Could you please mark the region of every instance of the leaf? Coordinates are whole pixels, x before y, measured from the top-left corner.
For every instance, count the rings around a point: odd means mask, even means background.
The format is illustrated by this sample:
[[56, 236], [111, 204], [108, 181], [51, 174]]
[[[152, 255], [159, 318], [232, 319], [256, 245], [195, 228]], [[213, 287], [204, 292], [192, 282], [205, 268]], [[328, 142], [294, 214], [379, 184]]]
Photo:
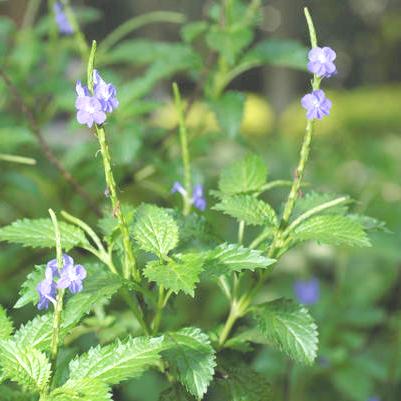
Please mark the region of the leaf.
[[138, 337], [136, 338], [129, 338], [125, 342], [118, 341], [103, 347], [99, 346], [90, 349], [87, 353], [72, 360], [69, 366], [70, 372], [70, 380], [78, 380], [83, 377], [87, 379], [95, 379], [111, 385], [116, 384], [122, 381], [140, 376], [145, 371], [150, 367], [155, 365], [159, 362], [160, 358], [159, 354], [162, 348], [163, 337], [153, 338]]
[[248, 270], [253, 271], [260, 268], [266, 268], [274, 263], [276, 261], [265, 256], [264, 257], [261, 251], [249, 249], [237, 244], [229, 244], [225, 243], [220, 245], [214, 250], [210, 252], [205, 262], [205, 273], [208, 275], [219, 276], [233, 272], [240, 272], [244, 270]]
[[251, 29], [237, 25], [230, 28], [222, 27], [218, 25], [214, 25], [209, 31], [206, 36], [206, 41], [208, 46], [222, 55], [229, 65], [233, 65], [241, 52], [253, 39], [253, 33]]
[[18, 383], [25, 391], [38, 392], [42, 392], [46, 387], [50, 379], [51, 371], [51, 366], [45, 354], [33, 348], [19, 346], [14, 342], [10, 340], [0, 340], [0, 366], [2, 367], [3, 373], [10, 380]]
[[357, 214], [349, 214], [348, 217], [353, 220], [357, 222], [362, 226], [364, 230], [369, 231], [378, 232], [391, 233], [391, 231], [387, 229], [386, 224], [385, 222], [376, 219], [369, 216]]
[[175, 294], [181, 291], [193, 297], [195, 286], [199, 281], [199, 276], [203, 269], [204, 257], [202, 254], [189, 253], [184, 255], [175, 255], [177, 260], [169, 260], [169, 263], [164, 264], [159, 261], [152, 261], [147, 264], [144, 271], [145, 277], [150, 281], [154, 281], [159, 285], [172, 290]]
[[312, 217], [293, 230], [292, 237], [294, 242], [298, 242], [310, 240], [314, 240], [331, 245], [343, 245], [363, 247], [367, 247], [371, 246], [370, 242], [360, 223], [346, 216], [338, 215], [322, 215], [320, 216]]
[[5, 309], [0, 305], [0, 340], [4, 340], [9, 338], [13, 332], [13, 323], [9, 317], [8, 317]]
[[181, 30], [181, 36], [183, 40], [187, 43], [190, 43], [196, 39], [207, 30], [209, 24], [205, 21], [195, 21], [185, 25]]
[[[45, 351], [50, 349], [52, 334], [53, 315], [49, 312], [48, 314], [36, 316], [35, 318], [19, 328], [14, 335], [13, 339], [19, 346], [36, 348], [36, 349]], [[63, 333], [60, 333], [62, 337]]]
[[[320, 193], [312, 191], [297, 199], [294, 210], [292, 214], [292, 220], [298, 217], [302, 214], [318, 206], [336, 199], [338, 198], [338, 195], [327, 193]], [[319, 212], [319, 215], [324, 214], [339, 214], [343, 215], [347, 213], [348, 209], [348, 205], [346, 203], [342, 203], [331, 208]]]
[[250, 195], [245, 195], [241, 194], [230, 197], [225, 197], [212, 208], [215, 210], [221, 211], [225, 214], [235, 218], [239, 221], [243, 221], [249, 225], [268, 225], [277, 226], [278, 224], [277, 217], [273, 208], [265, 202]]
[[238, 68], [244, 71], [252, 67], [267, 64], [284, 67], [288, 67], [305, 70], [307, 65], [307, 55], [308, 49], [298, 42], [286, 39], [270, 39], [268, 40], [262, 41], [257, 44], [245, 54], [241, 60], [240, 60]]
[[316, 324], [306, 309], [302, 306], [290, 300], [284, 299], [278, 299], [271, 302], [259, 305], [254, 310], [254, 316], [261, 332], [271, 344], [271, 345], [284, 353], [297, 362], [304, 364], [312, 364], [316, 357], [317, 353], [318, 336]]
[[87, 378], [83, 378], [75, 380], [69, 380], [62, 386], [52, 391], [49, 397], [48, 401], [110, 401], [112, 400], [110, 387], [106, 384], [100, 381]]
[[230, 91], [225, 93], [220, 97], [216, 100], [212, 102], [212, 107], [215, 113], [220, 126], [224, 132], [229, 138], [233, 139], [239, 135], [244, 111], [245, 98], [244, 94], [238, 92]]
[[[54, 229], [50, 219], [37, 219], [33, 220], [27, 219], [22, 219], [14, 222], [10, 225], [0, 228], [0, 241], [5, 241], [12, 243], [20, 244], [25, 247], [40, 248], [51, 248], [55, 247]], [[59, 226], [60, 230], [62, 247], [67, 251], [77, 246], [85, 248], [89, 243], [83, 231], [77, 227], [64, 222], [59, 222]]]
[[185, 328], [177, 332], [167, 334], [165, 342], [168, 349], [163, 354], [171, 366], [177, 370], [179, 380], [186, 388], [189, 392], [200, 400], [206, 392], [209, 385], [213, 378], [214, 372], [214, 367], [216, 366], [215, 357], [215, 352], [210, 343], [209, 337], [197, 328], [189, 327], [191, 328]]
[[5, 401], [37, 401], [37, 397], [36, 397], [31, 394], [25, 393], [19, 390], [17, 390], [9, 386], [5, 385], [0, 385], [0, 393]]
[[221, 192], [227, 195], [233, 195], [243, 193], [259, 191], [266, 182], [267, 176], [267, 168], [263, 160], [258, 155], [250, 154], [241, 160], [224, 169], [221, 174], [218, 185]]
[[29, 274], [24, 282], [21, 286], [19, 293], [20, 297], [14, 306], [14, 308], [20, 308], [30, 303], [36, 304], [39, 300], [39, 296], [37, 290], [37, 286], [40, 281], [44, 280], [45, 276], [45, 271], [46, 265], [41, 265], [39, 266], [35, 266], [33, 271]]
[[237, 364], [229, 366], [229, 365], [223, 367], [224, 371], [224, 378], [217, 381], [218, 385], [224, 389], [226, 395], [226, 399], [232, 401], [266, 401], [273, 400], [271, 386], [267, 379], [264, 375], [253, 370], [248, 366], [242, 365], [238, 366]]
[[177, 246], [179, 239], [178, 230], [178, 226], [174, 219], [163, 209], [153, 205], [141, 205], [138, 209], [135, 219], [133, 229], [133, 234], [135, 239], [143, 250], [150, 252], [162, 258], [166, 256], [173, 249]]

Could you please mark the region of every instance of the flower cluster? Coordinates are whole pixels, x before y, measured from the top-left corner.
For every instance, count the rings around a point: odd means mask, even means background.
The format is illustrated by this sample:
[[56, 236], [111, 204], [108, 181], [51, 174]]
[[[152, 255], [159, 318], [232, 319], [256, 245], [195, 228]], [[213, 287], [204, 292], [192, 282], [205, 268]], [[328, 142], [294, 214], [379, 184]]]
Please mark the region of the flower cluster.
[[105, 113], [110, 113], [118, 107], [119, 103], [117, 99], [117, 92], [115, 87], [110, 83], [106, 83], [101, 77], [97, 70], [93, 70], [93, 79], [94, 85], [93, 96], [87, 87], [82, 85], [80, 81], [77, 81], [76, 86], [77, 99], [75, 104], [77, 111], [77, 119], [80, 124], [86, 124], [90, 129], [94, 124], [103, 124], [107, 118]]
[[296, 297], [300, 303], [307, 305], [312, 305], [318, 302], [320, 295], [320, 286], [318, 278], [313, 278], [305, 281], [301, 280], [296, 281], [294, 285], [294, 292]]
[[83, 281], [86, 277], [87, 273], [84, 267], [80, 265], [74, 265], [73, 259], [69, 255], [65, 254], [63, 256], [63, 266], [59, 267], [56, 258], [48, 262], [45, 271], [45, 279], [38, 284], [37, 289], [39, 296], [39, 301], [37, 305], [39, 310], [46, 309], [49, 307], [49, 302], [56, 304], [56, 297], [57, 289], [64, 289], [68, 288], [71, 293], [74, 294], [83, 290]]
[[[325, 78], [329, 78], [336, 74], [337, 70], [334, 62], [336, 58], [336, 54], [334, 50], [329, 47], [316, 47], [311, 49], [308, 55], [309, 61], [308, 66], [308, 70], [320, 79]], [[301, 101], [303, 108], [307, 110], [307, 118], [310, 120], [317, 119], [321, 120], [324, 116], [329, 115], [332, 106], [332, 102], [326, 97], [324, 91], [319, 89], [320, 90], [315, 90], [311, 93], [304, 96]]]
[[65, 13], [64, 12], [64, 8], [62, 4], [58, 1], [54, 4], [54, 7], [55, 19], [59, 29], [60, 33], [66, 35], [71, 35], [75, 32], [74, 31]]
[[[192, 203], [195, 207], [201, 211], [205, 210], [207, 205], [206, 200], [204, 194], [203, 186], [200, 184], [198, 184], [194, 186], [193, 190], [192, 199]], [[175, 182], [172, 188], [171, 192], [174, 193], [179, 192], [183, 197], [187, 197], [187, 192], [180, 182]]]

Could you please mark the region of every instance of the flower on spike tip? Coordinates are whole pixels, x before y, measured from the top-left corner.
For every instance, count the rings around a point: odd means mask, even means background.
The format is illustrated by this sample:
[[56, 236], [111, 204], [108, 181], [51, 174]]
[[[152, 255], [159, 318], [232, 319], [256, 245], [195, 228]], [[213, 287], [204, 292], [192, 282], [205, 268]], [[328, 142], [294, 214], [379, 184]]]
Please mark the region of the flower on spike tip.
[[56, 288], [56, 284], [53, 280], [53, 276], [52, 269], [46, 267], [45, 275], [45, 279], [37, 285], [37, 291], [39, 295], [39, 301], [37, 307], [39, 310], [48, 309], [49, 305], [49, 302], [53, 303], [55, 306], [56, 300], [55, 301], [57, 289]]
[[77, 110], [77, 119], [80, 124], [86, 124], [90, 129], [93, 125], [93, 123], [102, 124], [106, 119], [106, 115], [103, 109], [101, 102], [95, 97], [90, 95], [89, 91], [87, 87], [82, 85], [80, 81], [77, 81], [76, 85], [76, 89], [77, 97], [75, 105]]
[[324, 78], [322, 77], [329, 78], [336, 74], [337, 70], [334, 61], [336, 58], [336, 52], [329, 47], [325, 47], [321, 48], [319, 47], [315, 47], [309, 51], [308, 58], [309, 58], [308, 69], [309, 71], [319, 77]]
[[325, 116], [329, 115], [332, 106], [332, 102], [326, 97], [323, 90], [314, 90], [313, 92], [304, 96], [301, 101], [302, 107], [307, 110], [307, 118], [310, 120], [317, 119], [321, 120]]
[[119, 103], [117, 97], [116, 98], [117, 92], [115, 87], [110, 83], [106, 83], [101, 77], [97, 70], [93, 70], [94, 93], [95, 97], [99, 100], [102, 106], [102, 111], [109, 113], [118, 107]]
[[68, 288], [71, 293], [74, 294], [82, 291], [83, 287], [83, 280], [86, 278], [87, 274], [86, 270], [83, 266], [79, 265], [74, 265], [73, 258], [69, 258], [71, 263], [66, 264], [63, 268], [60, 273], [60, 278], [57, 283], [57, 288], [64, 289]]

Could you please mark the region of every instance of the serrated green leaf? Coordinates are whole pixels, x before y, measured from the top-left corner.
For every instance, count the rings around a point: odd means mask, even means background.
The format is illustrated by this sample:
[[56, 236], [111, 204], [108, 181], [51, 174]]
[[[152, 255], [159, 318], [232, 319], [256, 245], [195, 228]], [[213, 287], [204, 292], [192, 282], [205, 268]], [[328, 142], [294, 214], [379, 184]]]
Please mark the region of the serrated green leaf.
[[110, 401], [112, 400], [110, 387], [106, 384], [98, 380], [95, 380], [91, 378], [83, 378], [75, 380], [69, 380], [62, 386], [52, 391], [47, 401]]
[[267, 176], [267, 168], [263, 160], [258, 155], [250, 154], [243, 159], [224, 169], [221, 174], [218, 185], [221, 192], [227, 195], [234, 195], [243, 193], [259, 191], [266, 182]]
[[264, 256], [261, 251], [246, 248], [239, 244], [229, 244], [225, 243], [220, 245], [214, 250], [210, 252], [205, 262], [205, 271], [206, 275], [219, 276], [235, 272], [240, 272], [244, 270], [248, 270], [253, 271], [260, 268], [266, 268], [276, 262], [274, 260]]
[[241, 194], [223, 198], [220, 202], [215, 205], [212, 209], [220, 211], [232, 217], [236, 218], [239, 222], [242, 221], [249, 225], [268, 225], [277, 226], [278, 222], [274, 209], [267, 203], [250, 195]]
[[[320, 193], [313, 191], [306, 193], [303, 197], [297, 199], [294, 210], [292, 214], [292, 220], [294, 220], [302, 214], [323, 204], [334, 200], [339, 197], [337, 195], [328, 193]], [[318, 213], [321, 214], [338, 214], [343, 215], [347, 213], [348, 209], [348, 205], [344, 203], [335, 206], [324, 210]]]
[[191, 328], [185, 328], [177, 332], [167, 334], [165, 340], [167, 350], [162, 353], [172, 367], [177, 370], [178, 378], [180, 382], [184, 385], [189, 392], [200, 400], [206, 392], [209, 385], [213, 378], [215, 364], [215, 352], [210, 343], [209, 337], [197, 328], [189, 327]]
[[391, 231], [387, 229], [386, 224], [385, 222], [379, 220], [369, 216], [357, 214], [348, 214], [348, 217], [353, 220], [357, 222], [362, 226], [364, 230], [369, 231], [375, 231], [387, 233], [390, 233]]
[[371, 246], [369, 239], [359, 222], [346, 216], [338, 215], [322, 215], [320, 216], [313, 217], [301, 224], [293, 231], [291, 235], [294, 242], [298, 242], [312, 240], [332, 245], [343, 245], [363, 247], [367, 247]]
[[30, 303], [36, 304], [39, 300], [39, 296], [37, 290], [37, 286], [40, 281], [44, 280], [45, 275], [45, 271], [46, 265], [41, 265], [39, 266], [35, 266], [33, 271], [29, 274], [24, 282], [21, 286], [19, 293], [20, 297], [14, 306], [14, 308], [20, 308]]
[[237, 366], [237, 364], [230, 366], [227, 363], [227, 366], [223, 366], [225, 378], [217, 380], [217, 384], [223, 388], [226, 396], [226, 399], [232, 401], [268, 401], [273, 400], [271, 386], [266, 377], [262, 374], [255, 371], [248, 366], [242, 366], [244, 365]]
[[[16, 332], [13, 337], [13, 340], [19, 345], [24, 347], [28, 347], [30, 346], [39, 350], [46, 350], [50, 349], [51, 340], [52, 336], [52, 330], [53, 316], [50, 312], [48, 314], [36, 316], [34, 319], [21, 326]], [[61, 335], [64, 333], [60, 333]]]
[[174, 219], [163, 209], [153, 205], [142, 205], [138, 208], [133, 227], [133, 234], [135, 239], [143, 250], [150, 252], [162, 258], [166, 256], [173, 249], [177, 246], [179, 238], [178, 231], [178, 226]]
[[152, 261], [147, 264], [144, 270], [145, 277], [150, 281], [154, 281], [159, 285], [172, 290], [175, 294], [181, 291], [193, 297], [196, 284], [199, 282], [199, 276], [203, 269], [204, 257], [202, 254], [193, 254], [175, 255], [176, 260], [170, 260], [165, 264], [159, 261]]
[[9, 338], [13, 332], [13, 323], [9, 317], [8, 317], [5, 309], [0, 305], [0, 340], [5, 340]]
[[[12, 243], [20, 244], [25, 247], [40, 248], [51, 248], [55, 247], [54, 229], [50, 219], [37, 219], [33, 220], [27, 219], [22, 219], [14, 222], [10, 225], [0, 228], [0, 241], [5, 241]], [[59, 222], [59, 226], [60, 230], [62, 247], [67, 251], [74, 247], [85, 247], [89, 245], [88, 240], [87, 240], [83, 231], [77, 227], [64, 222]]]
[[278, 299], [274, 301], [259, 305], [254, 310], [254, 316], [261, 332], [271, 344], [271, 345], [284, 353], [297, 362], [304, 364], [312, 364], [316, 357], [317, 353], [318, 338], [317, 327], [309, 313], [304, 307], [290, 300], [284, 299]]
[[95, 379], [111, 385], [116, 384], [122, 381], [139, 376], [150, 367], [156, 365], [160, 359], [160, 352], [162, 349], [163, 337], [153, 338], [138, 337], [136, 338], [130, 338], [124, 342], [118, 341], [103, 347], [99, 346], [91, 349], [85, 354], [78, 357], [71, 361], [69, 366], [70, 372], [70, 380], [78, 380], [83, 377], [89, 379]]
[[244, 94], [238, 92], [230, 91], [225, 93], [216, 100], [212, 102], [212, 107], [215, 113], [220, 126], [223, 131], [229, 138], [233, 139], [239, 135], [244, 111], [245, 98]]
[[0, 340], [0, 365], [5, 376], [12, 381], [17, 382], [25, 391], [38, 392], [39, 393], [45, 389], [50, 379], [51, 371], [51, 366], [45, 354], [33, 348], [20, 346], [10, 340]]

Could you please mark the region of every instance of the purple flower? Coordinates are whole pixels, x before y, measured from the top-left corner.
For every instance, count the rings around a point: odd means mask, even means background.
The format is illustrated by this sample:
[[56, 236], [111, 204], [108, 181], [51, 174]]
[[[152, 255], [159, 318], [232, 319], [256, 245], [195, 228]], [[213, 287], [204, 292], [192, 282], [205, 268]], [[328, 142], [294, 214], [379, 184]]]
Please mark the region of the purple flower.
[[86, 124], [90, 129], [94, 123], [101, 124], [106, 120], [106, 115], [103, 110], [101, 102], [94, 96], [90, 96], [89, 91], [87, 87], [83, 87], [80, 81], [77, 81], [76, 87], [77, 97], [75, 105], [77, 110], [77, 119], [80, 124]]
[[334, 50], [329, 47], [325, 47], [321, 48], [317, 47], [312, 49], [311, 49], [308, 55], [309, 61], [308, 66], [308, 70], [319, 77], [324, 77], [329, 78], [337, 73], [336, 67], [334, 61], [336, 58], [336, 54]]
[[310, 305], [314, 304], [319, 301], [320, 293], [320, 286], [318, 278], [313, 278], [305, 281], [301, 280], [296, 281], [294, 285], [294, 289], [295, 295], [299, 302], [306, 305]]
[[87, 274], [86, 270], [83, 266], [79, 265], [74, 265], [72, 258], [70, 263], [64, 266], [60, 273], [60, 278], [57, 284], [57, 288], [62, 289], [68, 288], [72, 294], [78, 293], [78, 292], [82, 291], [83, 287], [82, 281], [86, 278]]
[[[204, 211], [205, 210], [207, 205], [206, 200], [204, 196], [203, 186], [200, 184], [198, 184], [194, 186], [193, 191], [191, 202], [196, 208], [202, 211]], [[180, 193], [183, 197], [187, 197], [187, 192], [180, 182], [176, 181], [178, 182], [175, 182], [171, 190], [172, 193], [176, 193], [176, 192]]]
[[61, 34], [70, 35], [74, 33], [74, 31], [63, 9], [64, 9], [63, 5], [59, 2], [57, 1], [54, 5], [54, 10], [56, 22], [59, 28], [59, 30]]
[[39, 296], [39, 301], [37, 307], [39, 310], [48, 309], [49, 305], [49, 301], [55, 304], [56, 291], [57, 293], [56, 285], [53, 279], [53, 268], [48, 266], [47, 265], [45, 272], [45, 279], [38, 284], [37, 289]]
[[203, 186], [200, 184], [198, 184], [194, 186], [193, 194], [193, 198], [192, 200], [195, 207], [201, 211], [204, 211], [206, 208], [206, 204], [207, 206], [206, 200], [204, 196]]
[[60, 271], [67, 266], [73, 264], [73, 258], [66, 254], [63, 254], [63, 266], [59, 267], [57, 264], [57, 259], [54, 259], [48, 262], [46, 270], [51, 270], [53, 279], [55, 277], [60, 277]]
[[116, 97], [117, 92], [115, 87], [111, 84], [104, 81], [101, 77], [97, 70], [93, 70], [94, 89], [94, 93], [95, 97], [99, 100], [102, 106], [102, 111], [109, 113], [118, 107], [119, 103]]
[[176, 181], [173, 185], [173, 186], [171, 190], [172, 193], [176, 193], [177, 192], [181, 194], [182, 196], [186, 196], [187, 192], [186, 191], [180, 182]]
[[332, 102], [328, 98], [327, 99], [323, 90], [316, 90], [309, 94], [304, 96], [301, 101], [302, 107], [307, 110], [307, 116], [308, 120], [317, 119], [321, 120], [324, 116], [329, 115], [332, 106]]

